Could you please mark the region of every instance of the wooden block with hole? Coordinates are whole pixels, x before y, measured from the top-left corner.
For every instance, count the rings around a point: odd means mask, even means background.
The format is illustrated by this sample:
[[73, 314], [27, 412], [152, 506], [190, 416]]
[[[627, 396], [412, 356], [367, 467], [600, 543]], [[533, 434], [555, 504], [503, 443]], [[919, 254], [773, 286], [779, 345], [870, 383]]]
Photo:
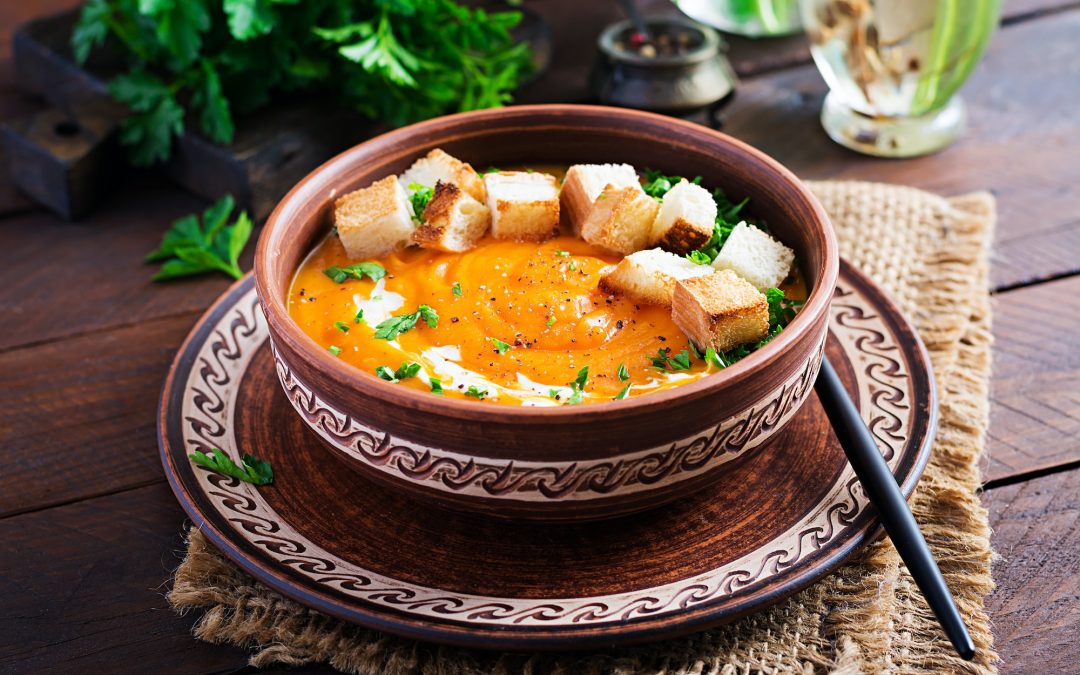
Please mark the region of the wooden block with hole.
[[768, 335], [769, 324], [768, 303], [765, 296], [752, 285], [731, 270], [723, 270], [714, 274], [676, 281], [672, 303], [672, 318], [682, 331], [700, 348], [712, 347], [720, 353], [740, 345], [759, 341]]

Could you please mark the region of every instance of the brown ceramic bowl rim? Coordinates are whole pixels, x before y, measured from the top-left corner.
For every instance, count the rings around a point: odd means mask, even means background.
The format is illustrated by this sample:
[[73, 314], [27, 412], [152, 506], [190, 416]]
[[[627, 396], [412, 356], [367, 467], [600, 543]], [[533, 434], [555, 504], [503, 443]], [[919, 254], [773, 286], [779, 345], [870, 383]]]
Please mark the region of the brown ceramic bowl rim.
[[[270, 328], [287, 336], [298, 357], [345, 388], [416, 411], [467, 420], [535, 424], [557, 423], [572, 419], [578, 422], [640, 414], [646, 408], [659, 408], [676, 399], [697, 400], [740, 382], [765, 368], [809, 330], [816, 318], [827, 312], [838, 276], [838, 246], [829, 218], [816, 198], [794, 174], [766, 154], [734, 138], [698, 124], [648, 112], [603, 106], [570, 104], [520, 105], [455, 114], [436, 118], [384, 133], [342, 152], [310, 173], [287, 193], [268, 218], [256, 247], [254, 271], [256, 286]], [[443, 397], [407, 387], [398, 387], [338, 359], [308, 336], [290, 316], [283, 300], [273, 292], [277, 279], [271, 279], [271, 242], [282, 237], [299, 205], [336, 183], [344, 181], [351, 167], [372, 150], [410, 138], [425, 138], [431, 130], [443, 130], [458, 123], [494, 120], [506, 117], [527, 121], [530, 117], [563, 120], [576, 117], [593, 120], [618, 116], [626, 121], [663, 122], [691, 135], [725, 143], [744, 156], [746, 161], [757, 163], [801, 196], [814, 219], [804, 225], [822, 230], [826, 247], [816, 274], [816, 282], [800, 312], [782, 332], [762, 348], [733, 365], [690, 383], [640, 397], [575, 406], [539, 407], [495, 405]], [[296, 272], [294, 268], [283, 285], [287, 288]]]

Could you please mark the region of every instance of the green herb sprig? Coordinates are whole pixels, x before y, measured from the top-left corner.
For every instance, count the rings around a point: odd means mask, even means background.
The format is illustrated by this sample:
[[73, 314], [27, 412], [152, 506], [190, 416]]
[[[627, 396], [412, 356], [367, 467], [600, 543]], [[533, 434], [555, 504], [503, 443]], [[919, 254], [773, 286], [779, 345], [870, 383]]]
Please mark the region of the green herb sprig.
[[386, 274], [385, 268], [380, 264], [373, 262], [362, 262], [344, 267], [332, 266], [323, 270], [323, 273], [335, 283], [342, 283], [349, 279], [361, 280], [366, 276], [376, 282], [383, 278]]
[[378, 366], [375, 371], [376, 375], [389, 382], [394, 383], [414, 377], [421, 371], [421, 364], [403, 362], [399, 368], [395, 370], [387, 366]]
[[197, 214], [190, 214], [175, 220], [164, 236], [158, 248], [145, 257], [147, 262], [164, 262], [152, 279], [157, 282], [215, 271], [220, 271], [236, 279], [243, 275], [238, 260], [251, 235], [253, 224], [245, 212], [241, 212], [232, 223], [227, 224], [235, 205], [232, 195], [226, 195], [203, 211], [201, 222]]
[[269, 462], [261, 460], [250, 454], [243, 454], [239, 466], [219, 448], [213, 448], [209, 454], [199, 451], [189, 454], [189, 458], [195, 463], [213, 471], [256, 485], [267, 485], [272, 483], [274, 478], [272, 468]]
[[520, 12], [494, 12], [469, 8], [450, 0], [98, 0], [86, 1], [70, 38], [76, 62], [83, 65], [93, 50], [107, 45], [118, 51], [129, 69], [109, 82], [110, 95], [130, 110], [120, 129], [120, 138], [134, 164], [149, 165], [169, 158], [175, 137], [194, 127], [212, 141], [224, 144], [234, 140], [236, 115], [265, 107], [284, 96], [329, 94], [374, 119], [398, 125], [447, 113], [504, 105], [532, 66], [528, 44], [514, 42], [509, 31], [521, 20]]
[[421, 318], [431, 328], [436, 328], [439, 320], [437, 312], [427, 304], [421, 304], [415, 312], [386, 319], [378, 324], [374, 335], [375, 339], [392, 340], [397, 338], [399, 334], [412, 329]]
[[434, 195], [434, 189], [414, 182], [407, 187], [413, 192], [409, 197], [412, 207], [415, 219], [421, 223], [425, 222], [423, 215], [424, 211]]

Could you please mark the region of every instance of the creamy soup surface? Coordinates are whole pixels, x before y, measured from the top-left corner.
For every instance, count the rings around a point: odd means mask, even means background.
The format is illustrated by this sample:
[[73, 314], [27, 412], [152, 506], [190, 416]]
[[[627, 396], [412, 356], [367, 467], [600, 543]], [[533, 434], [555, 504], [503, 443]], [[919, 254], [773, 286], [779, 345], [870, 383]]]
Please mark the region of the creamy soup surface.
[[[331, 233], [314, 249], [296, 273], [289, 295], [289, 313], [307, 334], [348, 364], [387, 379], [405, 364], [418, 364], [420, 370], [391, 384], [440, 395], [507, 405], [552, 406], [641, 396], [692, 382], [718, 370], [696, 357], [685, 335], [672, 321], [669, 307], [642, 304], [598, 290], [601, 271], [621, 259], [570, 235], [560, 235], [543, 243], [502, 241], [486, 236], [474, 249], [460, 254], [410, 247], [376, 260], [387, 272], [379, 281], [350, 279], [336, 284], [323, 270], [362, 262], [348, 259], [339, 239]], [[413, 327], [390, 340], [375, 338], [376, 326], [390, 318], [414, 312], [425, 304], [438, 315], [436, 328], [419, 319]], [[689, 351], [689, 369], [657, 369], [652, 360], [663, 349], [670, 358]], [[805, 300], [806, 288], [797, 272], [781, 287], [788, 299]], [[585, 366], [589, 368], [580, 393], [574, 386]]]

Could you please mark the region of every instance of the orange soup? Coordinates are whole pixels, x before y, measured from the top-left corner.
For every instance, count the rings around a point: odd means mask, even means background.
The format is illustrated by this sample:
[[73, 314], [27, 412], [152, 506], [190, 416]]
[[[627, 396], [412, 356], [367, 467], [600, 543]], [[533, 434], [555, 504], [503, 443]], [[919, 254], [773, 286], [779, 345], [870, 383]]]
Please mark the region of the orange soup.
[[[607, 295], [597, 288], [602, 269], [620, 260], [575, 237], [562, 235], [543, 243], [500, 241], [487, 237], [466, 253], [449, 253], [411, 247], [377, 260], [386, 272], [379, 280], [349, 278], [337, 283], [323, 271], [352, 264], [338, 238], [331, 234], [315, 248], [298, 271], [289, 294], [289, 312], [307, 334], [347, 363], [394, 384], [436, 394], [500, 404], [542, 406], [596, 402], [645, 395], [698, 380], [718, 368], [703, 361], [672, 320], [669, 309]], [[788, 299], [804, 300], [805, 288], [797, 276], [782, 287]], [[416, 321], [403, 332], [385, 331], [387, 319], [403, 316], [408, 324], [414, 312]], [[382, 338], [376, 338], [376, 326], [384, 326]]]

